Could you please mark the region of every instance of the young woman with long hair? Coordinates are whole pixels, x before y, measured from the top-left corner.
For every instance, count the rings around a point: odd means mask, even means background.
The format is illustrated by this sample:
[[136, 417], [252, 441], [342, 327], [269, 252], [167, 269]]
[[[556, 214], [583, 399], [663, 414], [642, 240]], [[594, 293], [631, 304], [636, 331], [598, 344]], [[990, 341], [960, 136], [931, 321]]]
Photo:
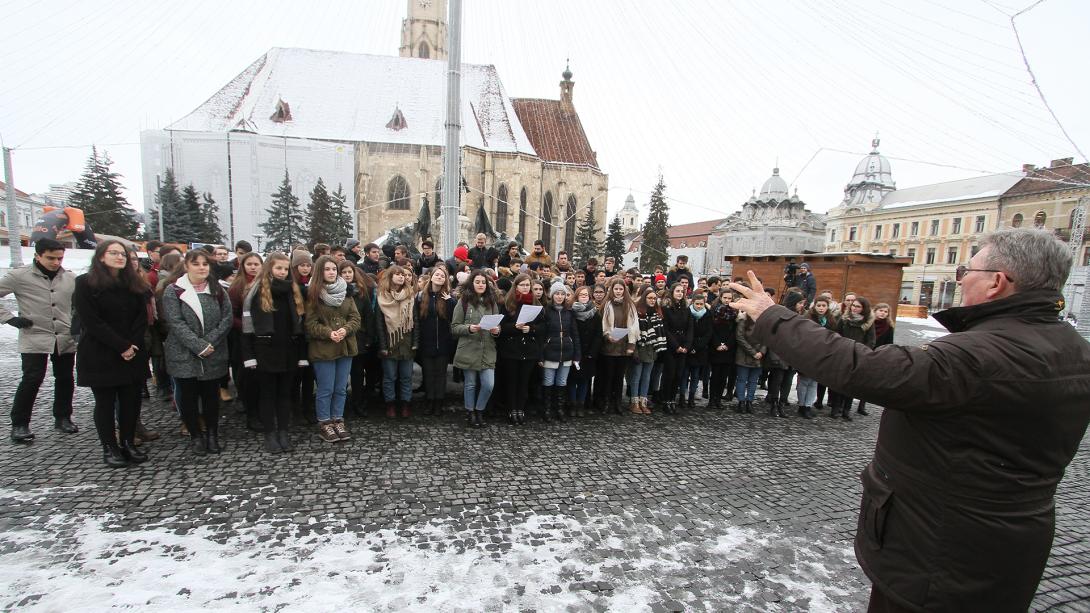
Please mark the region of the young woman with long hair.
[[[846, 305], [839, 320], [837, 330], [840, 335], [873, 348], [876, 342], [876, 334], [874, 324], [875, 319], [872, 313], [869, 300], [862, 296], [854, 295], [852, 302], [845, 301]], [[853, 399], [848, 395], [830, 390], [831, 417], [835, 417], [839, 411], [844, 420], [850, 421]], [[867, 415], [864, 404], [859, 413], [863, 415]]]
[[[838, 327], [838, 321], [831, 307], [832, 300], [824, 295], [817, 297], [808, 312], [808, 316], [812, 321], [829, 330], [836, 331]], [[814, 402], [811, 406], [816, 409], [822, 409], [827, 390], [824, 384], [817, 382]], [[810, 411], [812, 417], [814, 411]]]
[[[876, 348], [884, 345], [893, 344], [895, 325], [890, 316], [890, 305], [887, 303], [879, 303], [874, 306], [873, 311], [875, 339], [874, 347]], [[860, 398], [857, 409], [857, 413], [865, 416], [870, 414], [866, 411], [866, 401]]]
[[232, 373], [238, 394], [245, 410], [247, 427], [255, 432], [263, 429], [258, 399], [259, 393], [252, 381], [252, 371], [243, 367], [242, 348], [242, 327], [243, 301], [256, 283], [262, 270], [262, 261], [260, 255], [254, 252], [249, 252], [238, 258], [237, 271], [227, 290], [233, 308], [233, 324], [228, 336], [228, 343]]
[[[489, 329], [481, 329], [480, 322], [485, 315], [496, 315], [501, 312], [497, 299], [497, 291], [491, 277], [479, 269], [472, 272], [462, 285], [458, 302], [453, 308], [451, 331], [457, 339], [457, 348], [453, 359], [454, 367], [462, 370], [464, 379], [463, 397], [468, 426], [479, 428], [486, 426], [483, 416], [495, 385], [495, 371], [497, 355], [496, 340], [500, 333], [499, 325]], [[511, 423], [521, 423], [512, 411], [510, 418]]]
[[[602, 331], [603, 342], [598, 373], [603, 391], [604, 409], [622, 415], [621, 405], [624, 377], [636, 349], [636, 342], [640, 335], [639, 321], [634, 304], [622, 277], [616, 276], [609, 279], [606, 285], [607, 298], [602, 307]], [[627, 334], [616, 341], [612, 337], [613, 329], [627, 329]]]
[[686, 287], [680, 283], [675, 283], [668, 291], [668, 297], [663, 302], [663, 310], [664, 327], [667, 339], [667, 349], [664, 355], [663, 371], [659, 397], [667, 413], [673, 414], [677, 412], [676, 399], [679, 393], [683, 374], [686, 370], [687, 358], [693, 339], [693, 320], [686, 297]]
[[[106, 240], [96, 247], [90, 271], [76, 278], [73, 299], [74, 310], [79, 315], [82, 331], [76, 354], [75, 372], [78, 386], [91, 388], [94, 399], [94, 420], [106, 465], [115, 468], [146, 461], [148, 456], [136, 448], [134, 440], [141, 404], [141, 394], [147, 371], [145, 332], [148, 326], [146, 299], [149, 288], [145, 280], [129, 266], [128, 255], [125, 245], [118, 240]], [[118, 431], [114, 430], [116, 408]]]
[[524, 411], [534, 369], [542, 358], [542, 352], [537, 333], [545, 314], [540, 312], [531, 322], [517, 324], [519, 314], [524, 306], [536, 304], [532, 290], [532, 280], [528, 274], [523, 273], [516, 276], [502, 306], [503, 317], [498, 345], [498, 359], [506, 364], [504, 368], [507, 379], [503, 387], [507, 393], [506, 404], [507, 409], [514, 412], [514, 420], [518, 423], [523, 423], [525, 416]]
[[[292, 393], [298, 414], [305, 422], [316, 424], [316, 413], [314, 409], [314, 395], [315, 381], [313, 369], [306, 358], [308, 349], [305, 334], [300, 340], [300, 345], [297, 351], [300, 357], [300, 362], [296, 370]], [[313, 271], [313, 260], [310, 253], [301, 246], [291, 252], [291, 273], [292, 279], [304, 296], [308, 294], [308, 287]]]
[[[764, 365], [768, 373], [767, 384], [767, 392], [765, 400], [770, 416], [783, 418], [788, 416], [784, 413], [784, 407], [789, 401], [789, 395], [796, 371], [789, 363], [774, 352], [769, 351], [766, 356]], [[799, 313], [800, 309], [805, 307], [805, 296], [799, 288], [792, 287], [785, 292], [781, 304], [789, 310]]]
[[308, 342], [308, 355], [317, 386], [315, 397], [315, 409], [320, 439], [331, 444], [351, 439], [343, 417], [352, 360], [358, 352], [356, 338], [361, 322], [354, 301], [347, 297], [347, 284], [338, 273], [336, 260], [329, 256], [321, 256], [315, 263], [313, 276], [308, 286], [304, 327]]
[[[175, 275], [164, 292], [163, 303], [169, 330], [165, 345], [166, 369], [174, 377], [178, 407], [192, 439], [191, 450], [195, 455], [218, 454], [223, 450], [219, 440], [219, 382], [227, 373], [229, 361], [227, 338], [232, 322], [232, 309], [229, 296], [211, 275], [212, 256], [202, 249], [194, 249], [186, 253], [184, 273]], [[205, 433], [201, 433], [200, 416], [204, 417]]]
[[353, 300], [361, 319], [360, 327], [356, 334], [358, 354], [353, 358], [350, 376], [350, 384], [351, 392], [347, 401], [348, 406], [359, 416], [366, 415], [366, 391], [372, 381], [381, 383], [381, 364], [377, 356], [376, 343], [377, 285], [371, 276], [364, 273], [348, 259], [338, 263], [338, 273], [347, 285], [347, 296]]
[[424, 414], [429, 416], [441, 414], [447, 383], [447, 369], [455, 344], [451, 329], [451, 322], [455, 301], [451, 294], [450, 277], [445, 266], [437, 266], [430, 270], [423, 287], [415, 296], [414, 311], [419, 339], [417, 356], [422, 369], [425, 397]]
[[[292, 375], [298, 367], [298, 356], [299, 339], [304, 336], [303, 319], [305, 312], [304, 297], [290, 276], [290, 260], [284, 253], [274, 252], [268, 256], [242, 301], [241, 352], [244, 366], [250, 373], [248, 383], [258, 394], [257, 404], [264, 433], [266, 451], [273, 454], [292, 451], [294, 448], [289, 436]], [[243, 269], [254, 260], [248, 258], [239, 269]]]
[[644, 287], [636, 304], [636, 310], [639, 321], [640, 335], [636, 344], [636, 352], [628, 373], [629, 393], [632, 403], [630, 409], [632, 413], [651, 415], [650, 400], [650, 385], [652, 372], [658, 355], [666, 349], [666, 337], [658, 297], [651, 288]]
[[708, 300], [704, 292], [697, 291], [692, 294], [691, 303], [689, 309], [693, 322], [693, 340], [688, 352], [685, 373], [681, 387], [681, 401], [685, 401], [684, 397], [687, 389], [687, 408], [694, 408], [697, 388], [704, 379], [708, 366], [708, 345], [711, 339], [712, 327], [710, 312], [707, 306]]
[[566, 389], [569, 372], [580, 367], [581, 355], [581, 346], [579, 332], [575, 317], [569, 305], [571, 291], [563, 281], [556, 279], [550, 288], [548, 296], [548, 305], [544, 310], [544, 319], [540, 331], [543, 342], [543, 368], [542, 391], [545, 406], [543, 414], [546, 422], [550, 421], [550, 414], [560, 421], [564, 421], [568, 415], [569, 405]]
[[573, 303], [571, 307], [579, 333], [580, 343], [580, 367], [569, 373], [568, 386], [569, 400], [577, 417], [584, 417], [588, 408], [587, 403], [590, 398], [591, 381], [596, 372], [600, 350], [603, 341], [601, 321], [601, 315], [591, 298], [592, 290], [586, 285], [575, 288]]
[[738, 403], [735, 412], [752, 414], [753, 410], [752, 406], [762, 370], [762, 361], [767, 351], [766, 347], [759, 344], [754, 336], [755, 322], [740, 310], [737, 317], [736, 336], [737, 345], [735, 362], [737, 371], [736, 392]]
[[711, 371], [709, 409], [721, 409], [725, 390], [727, 396], [732, 396], [736, 377], [735, 356], [737, 345], [736, 334], [737, 312], [729, 306], [735, 296], [730, 289], [720, 290], [719, 299], [710, 314], [712, 327], [710, 341], [708, 346], [709, 364]]
[[377, 301], [380, 311], [377, 322], [378, 345], [383, 367], [383, 394], [386, 405], [386, 417], [396, 418], [398, 406], [403, 419], [411, 416], [410, 406], [412, 390], [413, 359], [417, 349], [419, 332], [414, 317], [414, 284], [412, 272], [395, 264], [385, 269], [379, 280]]

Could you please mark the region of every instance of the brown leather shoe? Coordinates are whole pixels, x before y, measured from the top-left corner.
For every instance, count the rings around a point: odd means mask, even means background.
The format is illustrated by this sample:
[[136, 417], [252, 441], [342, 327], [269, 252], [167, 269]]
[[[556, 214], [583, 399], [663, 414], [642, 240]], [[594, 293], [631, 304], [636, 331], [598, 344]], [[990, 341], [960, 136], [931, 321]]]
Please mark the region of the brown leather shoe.
[[411, 414], [410, 403], [408, 402], [401, 402], [401, 418], [410, 418]]
[[348, 441], [351, 437], [346, 427], [346, 425], [343, 419], [337, 419], [333, 421], [333, 426], [334, 430], [340, 441]]
[[341, 440], [338, 436], [332, 421], [322, 421], [318, 423], [319, 432], [319, 436], [324, 442], [333, 443], [339, 442]]

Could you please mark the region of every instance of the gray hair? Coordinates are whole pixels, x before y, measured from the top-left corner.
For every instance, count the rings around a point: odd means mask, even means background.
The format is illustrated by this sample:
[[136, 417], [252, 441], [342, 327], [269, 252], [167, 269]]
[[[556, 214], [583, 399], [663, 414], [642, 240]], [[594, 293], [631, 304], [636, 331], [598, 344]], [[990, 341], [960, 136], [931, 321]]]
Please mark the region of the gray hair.
[[1005, 271], [1013, 281], [1018, 291], [1045, 289], [1059, 291], [1067, 280], [1072, 264], [1072, 256], [1068, 245], [1059, 240], [1052, 232], [1043, 229], [1009, 228], [985, 235], [982, 239], [981, 248], [990, 247], [986, 264], [987, 268]]

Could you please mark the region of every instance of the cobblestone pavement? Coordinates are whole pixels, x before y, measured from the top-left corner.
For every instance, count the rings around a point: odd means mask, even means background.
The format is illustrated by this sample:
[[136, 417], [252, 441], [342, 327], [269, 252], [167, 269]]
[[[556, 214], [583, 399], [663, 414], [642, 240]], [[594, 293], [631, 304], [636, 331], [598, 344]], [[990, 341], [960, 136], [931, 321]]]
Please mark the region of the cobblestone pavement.
[[[595, 417], [564, 424], [533, 423], [519, 429], [497, 424], [481, 431], [467, 430], [457, 416], [389, 421], [378, 417], [351, 420], [352, 442], [334, 446], [320, 443], [309, 425], [296, 427], [297, 452], [279, 457], [265, 454], [232, 405], [227, 408], [221, 436], [230, 444], [225, 454], [197, 459], [186, 455], [171, 410], [156, 400], [146, 404], [145, 418], [164, 438], [145, 445], [153, 460], [139, 468], [105, 469], [93, 432], [90, 394], [78, 391], [76, 417], [82, 432], [68, 437], [50, 429], [47, 384], [35, 408], [37, 441], [26, 447], [0, 442], [0, 608], [36, 610], [99, 610], [112, 607], [225, 608], [252, 610], [328, 610], [338, 607], [369, 610], [706, 611], [847, 611], [864, 609], [870, 585], [855, 562], [852, 544], [860, 491], [857, 475], [871, 455], [881, 409], [848, 423], [826, 417], [811, 421], [691, 409], [681, 416]], [[1084, 611], [1090, 604], [1090, 458], [1086, 442], [1059, 490], [1057, 532], [1052, 556], [1033, 608]], [[14, 333], [0, 332], [0, 391], [7, 408], [19, 376]], [[898, 342], [919, 343], [942, 333], [926, 325], [901, 323]]]

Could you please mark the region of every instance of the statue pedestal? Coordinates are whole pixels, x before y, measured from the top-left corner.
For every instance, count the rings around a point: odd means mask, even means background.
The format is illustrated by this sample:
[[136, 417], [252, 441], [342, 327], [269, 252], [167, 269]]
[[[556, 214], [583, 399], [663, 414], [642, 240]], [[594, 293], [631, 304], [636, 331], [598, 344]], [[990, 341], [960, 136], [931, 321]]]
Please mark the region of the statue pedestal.
[[[470, 239], [472, 227], [472, 222], [466, 215], [458, 214], [458, 234], [454, 242], [463, 241], [471, 243]], [[433, 239], [437, 247], [442, 244], [442, 223], [443, 217], [441, 216], [432, 223], [432, 233]], [[453, 254], [440, 254], [444, 257], [451, 257]]]

